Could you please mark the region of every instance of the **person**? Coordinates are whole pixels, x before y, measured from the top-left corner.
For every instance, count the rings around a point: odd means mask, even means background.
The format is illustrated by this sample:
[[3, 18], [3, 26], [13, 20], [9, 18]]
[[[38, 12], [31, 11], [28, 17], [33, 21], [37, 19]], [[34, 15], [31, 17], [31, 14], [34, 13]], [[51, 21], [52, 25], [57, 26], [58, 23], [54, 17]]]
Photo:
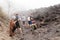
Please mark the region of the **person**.
[[32, 18], [32, 25], [31, 25], [34, 30], [37, 29], [36, 20], [35, 22], [34, 18]]
[[29, 14], [28, 19], [28, 24], [31, 25], [32, 23], [33, 14], [31, 14], [33, 13]]
[[19, 31], [20, 29], [21, 34], [22, 32], [22, 30], [19, 23], [20, 19], [19, 21], [20, 17], [18, 14], [15, 15], [16, 19], [15, 18], [16, 22], [15, 25], [16, 23], [16, 27]]
[[31, 25], [32, 23], [30, 15], [28, 18], [28, 24]]
[[26, 18], [23, 14], [22, 18], [23, 26], [25, 24]]

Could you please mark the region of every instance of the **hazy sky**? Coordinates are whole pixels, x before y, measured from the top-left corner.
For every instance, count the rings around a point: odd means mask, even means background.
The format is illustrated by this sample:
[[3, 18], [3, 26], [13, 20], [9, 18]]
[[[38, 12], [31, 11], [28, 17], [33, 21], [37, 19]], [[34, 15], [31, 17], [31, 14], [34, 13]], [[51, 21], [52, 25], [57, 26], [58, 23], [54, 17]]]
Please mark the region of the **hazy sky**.
[[[1, 5], [6, 12], [9, 10], [12, 12], [13, 11], [17, 11], [18, 10], [22, 11], [32, 9], [38, 8], [51, 6], [56, 4], [60, 4], [60, 0], [0, 0], [0, 7]], [[10, 3], [10, 7], [9, 9], [9, 5]]]

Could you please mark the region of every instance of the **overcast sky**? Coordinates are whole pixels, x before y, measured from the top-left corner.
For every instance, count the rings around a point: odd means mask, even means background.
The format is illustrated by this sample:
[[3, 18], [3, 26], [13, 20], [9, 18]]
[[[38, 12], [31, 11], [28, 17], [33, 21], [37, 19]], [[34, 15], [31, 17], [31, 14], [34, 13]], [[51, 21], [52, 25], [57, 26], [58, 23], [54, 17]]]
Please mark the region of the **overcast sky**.
[[[12, 12], [13, 11], [17, 11], [18, 10], [22, 11], [32, 9], [38, 8], [51, 6], [56, 4], [60, 4], [60, 0], [0, 0], [0, 7], [1, 5], [6, 12], [9, 10]], [[10, 4], [10, 9], [9, 7], [8, 3], [9, 4]], [[9, 3], [9, 2], [10, 2], [11, 3]], [[9, 9], [8, 10], [8, 8], [9, 8]]]

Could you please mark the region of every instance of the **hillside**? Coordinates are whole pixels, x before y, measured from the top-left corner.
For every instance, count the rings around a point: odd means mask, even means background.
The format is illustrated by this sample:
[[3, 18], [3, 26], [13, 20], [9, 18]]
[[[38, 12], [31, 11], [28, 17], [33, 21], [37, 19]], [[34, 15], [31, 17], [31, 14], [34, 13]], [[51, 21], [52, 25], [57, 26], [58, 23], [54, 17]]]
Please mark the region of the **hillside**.
[[[21, 27], [23, 28], [23, 34], [19, 34], [19, 31], [17, 30], [15, 32], [16, 32], [15, 36], [11, 37], [9, 36], [9, 26], [7, 21], [8, 19], [7, 18], [4, 18], [6, 16], [2, 15], [2, 11], [0, 11], [0, 14], [3, 16], [0, 16], [1, 19], [0, 20], [1, 21], [1, 26], [0, 26], [0, 40], [60, 40], [60, 5], [55, 5], [47, 8], [43, 8], [42, 10], [40, 9], [35, 10], [35, 11], [33, 10], [34, 12], [32, 12], [33, 16], [36, 21], [36, 22], [38, 24], [38, 28], [36, 30], [34, 30], [34, 32], [31, 31], [31, 28], [26, 28], [24, 26]], [[41, 22], [44, 22], [41, 24]], [[1, 29], [1, 27], [4, 29]], [[8, 25], [7, 27], [6, 25]], [[4, 17], [2, 18], [2, 17]], [[44, 11], [43, 11], [44, 10]], [[41, 20], [42, 20], [42, 21]], [[5, 24], [6, 24], [6, 25]]]

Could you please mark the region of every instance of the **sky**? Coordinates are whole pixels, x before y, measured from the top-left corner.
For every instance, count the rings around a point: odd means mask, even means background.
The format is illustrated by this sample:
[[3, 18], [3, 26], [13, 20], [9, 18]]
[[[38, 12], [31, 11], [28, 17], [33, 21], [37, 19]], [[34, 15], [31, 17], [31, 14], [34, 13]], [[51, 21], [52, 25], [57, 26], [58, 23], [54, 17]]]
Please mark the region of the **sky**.
[[4, 10], [4, 11], [8, 13], [8, 10], [11, 14], [11, 12], [20, 10], [21, 11], [25, 11], [30, 9], [34, 9], [43, 7], [47, 7], [52, 6], [58, 4], [60, 4], [60, 0], [0, 0], [0, 5]]

